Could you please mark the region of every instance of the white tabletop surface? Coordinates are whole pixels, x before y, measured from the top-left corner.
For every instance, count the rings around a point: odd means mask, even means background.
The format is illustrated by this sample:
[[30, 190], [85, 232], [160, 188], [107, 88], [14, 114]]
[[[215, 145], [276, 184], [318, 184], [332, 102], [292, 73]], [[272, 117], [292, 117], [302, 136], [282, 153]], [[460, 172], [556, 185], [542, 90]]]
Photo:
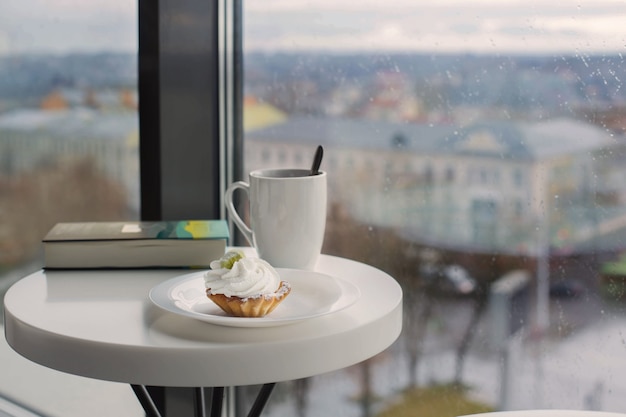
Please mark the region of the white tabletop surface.
[[68, 373], [105, 380], [148, 385], [188, 387], [233, 386], [283, 381], [307, 377], [347, 367], [376, 355], [393, 343], [400, 334], [402, 323], [402, 292], [396, 281], [386, 273], [367, 265], [346, 259], [323, 255], [318, 263], [316, 271], [344, 279], [358, 286], [361, 294], [357, 302], [345, 309], [331, 314], [277, 327], [250, 328], [230, 327], [212, 324], [166, 311], [154, 305], [148, 297], [151, 288], [167, 280], [190, 272], [181, 270], [59, 271], [40, 271], [23, 278], [12, 286], [5, 295], [5, 336], [11, 347], [21, 355], [44, 366]]

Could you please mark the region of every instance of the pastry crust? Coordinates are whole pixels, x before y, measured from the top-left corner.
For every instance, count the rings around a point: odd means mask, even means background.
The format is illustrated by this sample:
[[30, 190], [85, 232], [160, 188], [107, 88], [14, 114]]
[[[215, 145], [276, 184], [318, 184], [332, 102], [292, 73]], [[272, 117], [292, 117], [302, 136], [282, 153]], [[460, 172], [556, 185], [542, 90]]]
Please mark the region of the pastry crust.
[[227, 296], [223, 294], [212, 294], [210, 288], [205, 289], [207, 296], [225, 312], [230, 315], [240, 317], [262, 317], [268, 314], [276, 308], [287, 296], [291, 290], [291, 286], [285, 281], [281, 281], [279, 288], [276, 292], [269, 294], [260, 294], [253, 296], [244, 298], [235, 296]]

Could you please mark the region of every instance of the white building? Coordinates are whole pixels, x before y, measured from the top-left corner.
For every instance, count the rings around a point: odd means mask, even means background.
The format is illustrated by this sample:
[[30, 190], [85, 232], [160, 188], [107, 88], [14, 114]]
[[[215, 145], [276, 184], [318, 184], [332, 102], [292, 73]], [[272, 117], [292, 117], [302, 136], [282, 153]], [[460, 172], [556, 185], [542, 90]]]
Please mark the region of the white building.
[[63, 163], [64, 160], [85, 157], [91, 158], [96, 166], [100, 170], [110, 179], [123, 185], [127, 192], [133, 210], [138, 210], [139, 196], [139, 164], [138, 117], [135, 111], [100, 111], [84, 107], [73, 107], [59, 110], [20, 109], [0, 115], [0, 174], [6, 179], [10, 180], [22, 174], [47, 165]]
[[[309, 167], [316, 145], [322, 144], [326, 150], [322, 168], [328, 172], [331, 203], [342, 204], [356, 219], [370, 224], [396, 227], [409, 238], [439, 246], [513, 253], [536, 253], [542, 239], [548, 238], [555, 249], [569, 251], [580, 249], [583, 245], [603, 243], [593, 237], [626, 228], [626, 158], [625, 146], [612, 135], [597, 127], [571, 119], [548, 120], [541, 122], [505, 122], [481, 123], [468, 126], [399, 124], [361, 120], [294, 118], [283, 123], [246, 133], [246, 170], [264, 167]], [[550, 235], [541, 235], [545, 225], [549, 225]]]

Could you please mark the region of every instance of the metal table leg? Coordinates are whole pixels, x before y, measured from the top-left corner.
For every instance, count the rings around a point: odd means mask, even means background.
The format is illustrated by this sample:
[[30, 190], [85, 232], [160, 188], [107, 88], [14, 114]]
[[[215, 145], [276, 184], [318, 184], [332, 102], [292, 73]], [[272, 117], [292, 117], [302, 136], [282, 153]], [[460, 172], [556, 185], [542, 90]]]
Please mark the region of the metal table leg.
[[[144, 385], [131, 384], [132, 389], [146, 413], [146, 417], [164, 417], [156, 406], [152, 397]], [[266, 383], [261, 388], [247, 416], [250, 417], [259, 417], [263, 411], [276, 384], [274, 383]], [[210, 417], [221, 417], [225, 399], [224, 394], [225, 390], [224, 387], [212, 387]], [[193, 389], [194, 417], [206, 417], [206, 406], [204, 388], [199, 387]], [[192, 405], [188, 402], [187, 405]]]
[[267, 383], [262, 386], [260, 391], [247, 417], [256, 417], [260, 416], [274, 388], [276, 384], [274, 383]]
[[194, 413], [195, 417], [206, 417], [205, 406], [205, 401], [204, 388], [199, 387], [194, 389], [194, 400], [195, 408]]
[[214, 387], [212, 390], [211, 409], [210, 413], [210, 417], [222, 417], [222, 410], [224, 399], [224, 387]]
[[162, 417], [152, 398], [144, 385], [140, 385], [130, 384], [135, 394], [143, 408], [146, 413], [146, 417]]

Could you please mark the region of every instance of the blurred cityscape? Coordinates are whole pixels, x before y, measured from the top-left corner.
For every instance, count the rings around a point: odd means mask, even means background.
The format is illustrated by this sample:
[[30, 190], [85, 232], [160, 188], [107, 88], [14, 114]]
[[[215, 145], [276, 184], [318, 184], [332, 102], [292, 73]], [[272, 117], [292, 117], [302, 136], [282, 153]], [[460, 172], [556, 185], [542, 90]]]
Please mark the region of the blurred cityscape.
[[[552, 328], [559, 338], [601, 319], [604, 311], [621, 314], [621, 309], [605, 305], [597, 290], [602, 260], [615, 257], [626, 247], [626, 97], [626, 67], [623, 56], [512, 56], [383, 54], [245, 54], [245, 170], [268, 166], [308, 167], [316, 145], [325, 145], [323, 169], [329, 172], [330, 204], [325, 252], [364, 261], [390, 272], [404, 286], [406, 318], [402, 340], [385, 356], [363, 365], [366, 370], [390, 363], [382, 372], [412, 369], [395, 387], [439, 380], [444, 372], [428, 364], [417, 370], [422, 355], [454, 363], [448, 381], [477, 383], [486, 402], [497, 403], [497, 385], [462, 369], [474, 334], [483, 345], [488, 338], [487, 301], [488, 286], [513, 269], [529, 269], [533, 284], [541, 273], [552, 281], [552, 295], [581, 301], [550, 315]], [[0, 59], [0, 268], [7, 270], [37, 258], [42, 236], [57, 221], [129, 219], [139, 217], [137, 57], [131, 54], [13, 55]], [[482, 345], [467, 366], [473, 370], [489, 351]], [[345, 415], [370, 415], [366, 397], [362, 409], [355, 405]], [[613, 275], [622, 276], [625, 271], [617, 267]], [[516, 406], [529, 405], [517, 397]], [[280, 405], [272, 412], [281, 416]]]
[[139, 182], [136, 56], [118, 54], [78, 55], [67, 56], [41, 55], [8, 56], [0, 60], [0, 204], [0, 270], [38, 259], [41, 239], [56, 222], [64, 221], [128, 219], [138, 217]]
[[443, 55], [274, 55], [252, 54], [246, 57], [246, 165], [248, 170], [264, 166], [303, 166], [318, 142], [328, 148], [325, 170], [329, 170], [333, 202], [363, 223], [400, 229], [407, 239], [438, 247], [535, 256], [547, 245], [560, 254], [614, 249], [622, 244], [626, 224], [625, 149], [624, 139], [626, 95], [621, 86], [623, 57], [556, 57]]
[[[252, 53], [246, 55], [244, 124], [246, 171], [261, 166], [305, 166], [317, 143], [328, 148], [324, 167], [331, 177], [331, 204], [362, 223], [401, 230], [406, 239], [446, 248], [528, 255], [540, 253], [546, 244], [559, 254], [619, 249], [626, 224], [626, 191], [622, 179], [625, 173], [626, 90], [621, 86], [626, 74], [623, 56], [510, 56], [383, 54], [274, 54]], [[138, 217], [138, 185], [137, 57], [132, 54], [75, 54], [71, 55], [14, 55], [0, 60], [0, 185], [4, 196], [32, 190], [31, 182], [42, 183], [64, 172], [76, 181], [75, 170], [91, 170], [100, 187], [118, 198], [91, 198], [89, 216], [103, 219]], [[43, 232], [63, 217], [79, 217], [87, 202], [69, 196], [77, 186], [52, 189], [50, 183], [46, 193], [68, 203], [56, 213], [34, 214], [44, 196], [31, 195], [33, 211], [12, 209], [13, 198], [1, 199], [0, 260], [8, 264], [32, 256]], [[21, 226], [29, 218], [39, 219], [33, 236], [27, 239]]]

